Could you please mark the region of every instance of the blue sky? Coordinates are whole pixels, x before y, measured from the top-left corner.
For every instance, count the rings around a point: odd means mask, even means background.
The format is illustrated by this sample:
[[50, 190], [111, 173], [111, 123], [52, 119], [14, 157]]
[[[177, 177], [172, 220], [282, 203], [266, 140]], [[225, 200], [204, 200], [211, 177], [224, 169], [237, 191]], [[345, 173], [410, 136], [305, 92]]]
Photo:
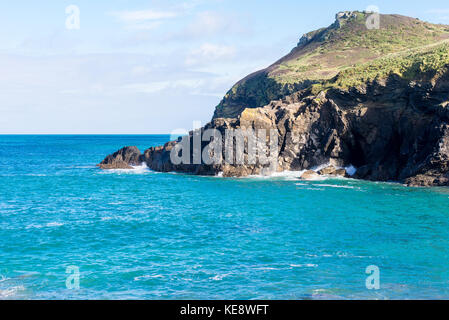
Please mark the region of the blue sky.
[[[16, 0], [0, 4], [0, 133], [102, 133], [106, 134], [167, 133], [179, 128], [191, 129], [193, 121], [208, 122], [212, 116], [214, 108], [232, 85], [247, 74], [267, 66], [290, 51], [303, 33], [332, 24], [336, 12], [346, 10], [362, 10], [371, 5], [379, 7], [381, 13], [397, 13], [436, 23], [449, 23], [449, 3], [445, 1], [370, 1], [228, 0], [171, 0], [139, 1], [112, 0], [32, 1]], [[66, 29], [66, 8], [74, 4], [80, 9], [80, 29], [70, 30]]]

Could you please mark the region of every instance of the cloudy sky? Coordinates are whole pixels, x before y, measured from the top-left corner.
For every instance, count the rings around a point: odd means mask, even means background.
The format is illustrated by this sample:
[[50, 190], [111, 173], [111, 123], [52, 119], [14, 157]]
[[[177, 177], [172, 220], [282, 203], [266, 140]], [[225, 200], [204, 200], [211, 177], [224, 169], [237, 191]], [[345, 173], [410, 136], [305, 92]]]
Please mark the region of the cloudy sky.
[[[48, 0], [34, 1], [16, 0], [0, 2], [0, 133], [97, 133], [106, 134], [167, 133], [179, 128], [191, 129], [193, 121], [208, 122], [212, 116], [215, 107], [229, 88], [239, 79], [252, 72], [267, 66], [290, 51], [303, 33], [331, 24], [337, 11], [362, 9], [375, 4], [382, 13], [397, 13], [417, 17], [428, 21], [449, 24], [449, 6], [446, 1], [429, 1], [412, 4], [408, 1], [316, 1], [282, 0], [273, 1], [257, 0], [125, 0]], [[74, 11], [65, 11], [70, 4], [79, 8], [79, 30], [73, 15]]]

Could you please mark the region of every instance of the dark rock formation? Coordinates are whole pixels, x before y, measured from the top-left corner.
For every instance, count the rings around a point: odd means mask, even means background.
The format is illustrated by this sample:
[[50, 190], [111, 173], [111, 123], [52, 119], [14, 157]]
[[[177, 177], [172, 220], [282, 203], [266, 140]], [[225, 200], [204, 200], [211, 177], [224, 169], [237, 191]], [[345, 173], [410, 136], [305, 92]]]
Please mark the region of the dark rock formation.
[[[274, 101], [262, 108], [244, 110], [237, 119], [216, 119], [200, 130], [214, 128], [222, 132], [230, 128], [276, 128], [279, 135], [279, 156], [277, 160], [277, 171], [289, 170], [294, 171], [304, 170], [328, 163], [335, 168], [326, 168], [320, 173], [343, 175], [335, 167], [343, 167], [353, 165], [358, 168], [355, 178], [379, 181], [395, 181], [421, 186], [449, 184], [449, 110], [445, 108], [449, 90], [449, 76], [447, 73], [434, 81], [410, 82], [395, 76], [389, 77], [386, 81], [374, 82], [368, 85], [348, 90], [331, 90], [314, 95], [308, 90], [304, 90], [278, 101]], [[205, 175], [213, 175], [222, 172], [224, 176], [244, 176], [263, 173], [266, 166], [260, 165], [232, 165], [224, 163], [220, 165], [196, 164], [173, 164], [170, 160], [170, 152], [181, 140], [167, 143], [164, 147], [151, 148], [144, 152], [143, 159], [151, 169], [165, 172], [174, 171]], [[191, 132], [188, 139], [193, 140], [193, 135], [199, 133]], [[203, 142], [202, 150], [209, 143]], [[139, 158], [134, 153], [134, 159]], [[112, 159], [119, 158], [113, 155]]]
[[133, 166], [137, 166], [142, 164], [142, 160], [141, 153], [137, 147], [133, 146], [129, 147], [125, 147], [111, 155], [108, 155], [98, 166], [102, 169], [133, 169], [132, 165]]

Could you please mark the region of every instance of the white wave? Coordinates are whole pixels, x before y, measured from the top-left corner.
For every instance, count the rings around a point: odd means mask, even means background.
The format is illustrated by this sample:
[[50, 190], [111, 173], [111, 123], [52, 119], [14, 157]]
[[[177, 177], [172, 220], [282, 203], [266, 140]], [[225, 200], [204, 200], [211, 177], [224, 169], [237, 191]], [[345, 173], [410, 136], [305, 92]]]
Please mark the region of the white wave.
[[99, 173], [106, 174], [104, 173], [109, 174], [123, 174], [147, 174], [154, 171], [152, 171], [150, 170], [145, 162], [138, 166], [132, 166], [132, 169], [109, 169], [103, 170]]
[[350, 253], [344, 252], [337, 252], [336, 255], [339, 258], [352, 258], [365, 259], [365, 258], [372, 259], [376, 257], [372, 256], [366, 256], [354, 255]]
[[40, 229], [46, 227], [59, 227], [64, 225], [63, 223], [57, 222], [51, 222], [43, 225], [41, 224], [31, 224], [25, 227], [27, 229]]
[[[326, 164], [322, 164], [312, 168], [311, 170], [315, 171], [316, 172], [317, 172], [331, 166], [331, 164], [329, 163], [324, 163]], [[338, 167], [337, 168], [338, 170]]]
[[57, 227], [62, 226], [65, 224], [58, 222], [49, 222], [51, 223], [47, 223], [46, 226], [49, 227]]
[[[250, 175], [246, 177], [242, 177], [239, 179], [280, 179], [294, 181], [302, 180], [301, 177], [308, 170], [292, 171], [285, 170], [280, 172], [271, 172], [270, 174], [266, 174]], [[324, 175], [320, 175], [315, 178], [309, 179], [307, 180], [312, 181], [322, 181], [330, 179], [345, 179], [344, 177], [340, 177]], [[353, 176], [357, 170], [354, 166], [351, 165], [347, 167], [341, 167], [335, 166], [336, 169], [345, 169], [349, 176]], [[318, 172], [332, 165], [330, 163], [326, 163], [314, 167], [309, 170]], [[223, 172], [219, 172], [215, 177], [222, 178], [223, 176]]]
[[315, 184], [315, 186], [320, 187], [326, 187], [335, 188], [352, 189], [360, 189], [353, 186], [345, 186], [339, 185], [323, 184]]
[[147, 279], [162, 278], [164, 278], [164, 276], [160, 275], [142, 275], [144, 276], [139, 276], [134, 278], [134, 281], [139, 281]]
[[15, 286], [10, 288], [4, 289], [0, 289], [0, 299], [6, 299], [13, 298], [20, 292], [25, 290], [25, 288], [23, 286], [19, 285], [20, 286]]
[[254, 270], [269, 271], [276, 270], [280, 270], [279, 268], [267, 267], [260, 267], [258, 268], [254, 268]]
[[276, 179], [291, 180], [295, 181], [299, 180], [302, 175], [306, 170], [301, 170], [303, 171], [289, 171], [275, 172], [268, 175], [261, 175], [263, 174], [257, 175], [252, 175], [245, 177], [241, 177], [244, 179], [249, 179]]
[[311, 268], [315, 268], [319, 266], [316, 264], [298, 264], [300, 265], [294, 264], [290, 264], [291, 267], [296, 268], [302, 268], [306, 267]]
[[217, 275], [213, 277], [208, 278], [211, 280], [218, 281], [224, 280], [222, 279], [226, 277], [230, 275], [228, 274], [223, 274], [221, 275]]
[[43, 225], [35, 224], [32, 224], [28, 225], [24, 228], [29, 229], [38, 229], [43, 228]]
[[133, 166], [133, 169], [131, 170], [134, 170], [133, 173], [137, 173], [137, 174], [150, 172], [150, 170], [145, 162], [144, 162], [139, 166]]
[[298, 180], [299, 176], [300, 178], [305, 171], [306, 173], [306, 170], [303, 170], [299, 171], [289, 171], [275, 172], [270, 175], [270, 177], [279, 178], [284, 178], [288, 180], [292, 179], [297, 180]]
[[314, 184], [317, 180], [308, 180], [306, 181], [311, 183], [309, 184], [299, 183], [295, 183], [296, 186], [300, 187], [300, 189], [305, 190], [325, 190], [325, 188], [321, 186]]
[[299, 180], [314, 181], [324, 181], [332, 178], [336, 178], [334, 177], [333, 177], [325, 175], [318, 175], [312, 178], [305, 179], [301, 179]]

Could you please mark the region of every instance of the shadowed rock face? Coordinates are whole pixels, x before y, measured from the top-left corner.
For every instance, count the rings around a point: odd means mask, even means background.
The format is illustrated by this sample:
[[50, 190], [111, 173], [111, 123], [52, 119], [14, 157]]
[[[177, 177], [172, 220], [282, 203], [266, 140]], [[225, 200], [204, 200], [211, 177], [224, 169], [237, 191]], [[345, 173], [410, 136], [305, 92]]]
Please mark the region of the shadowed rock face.
[[141, 157], [141, 153], [137, 147], [133, 146], [129, 147], [125, 147], [111, 155], [108, 155], [101, 163], [97, 165], [102, 169], [133, 169], [132, 165], [133, 166], [141, 165], [142, 163]]

